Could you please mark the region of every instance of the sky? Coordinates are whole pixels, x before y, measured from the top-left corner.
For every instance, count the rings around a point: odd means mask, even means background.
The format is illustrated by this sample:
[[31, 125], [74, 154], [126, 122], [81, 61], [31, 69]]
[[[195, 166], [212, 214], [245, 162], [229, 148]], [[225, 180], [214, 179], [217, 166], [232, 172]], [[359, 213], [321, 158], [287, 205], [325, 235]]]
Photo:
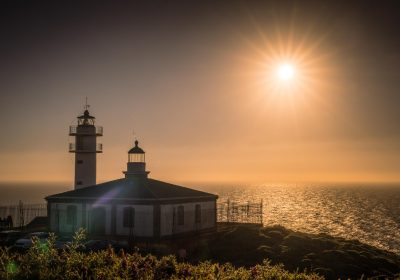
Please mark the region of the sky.
[[[400, 38], [398, 34], [400, 8], [396, 1], [176, 1], [86, 2], [2, 1], [0, 14], [0, 182], [62, 182], [73, 185], [74, 156], [68, 152], [68, 143], [75, 140], [68, 136], [68, 126], [76, 123], [76, 117], [82, 113], [86, 96], [97, 124], [104, 127], [104, 136], [99, 138], [104, 152], [97, 157], [97, 180], [101, 182], [122, 177], [126, 167], [127, 153], [136, 137], [145, 151], [150, 177], [177, 183], [210, 184], [230, 184], [370, 182], [394, 183], [400, 181], [400, 126], [400, 94]], [[295, 69], [296, 80], [283, 84], [273, 73], [281, 63], [291, 63]]]

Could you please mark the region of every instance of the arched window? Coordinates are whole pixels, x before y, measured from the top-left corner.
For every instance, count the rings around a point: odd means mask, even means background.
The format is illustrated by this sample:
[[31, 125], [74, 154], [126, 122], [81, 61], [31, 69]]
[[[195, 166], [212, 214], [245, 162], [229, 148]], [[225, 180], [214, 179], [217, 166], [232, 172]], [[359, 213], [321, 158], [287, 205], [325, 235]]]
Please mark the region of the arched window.
[[132, 207], [124, 207], [123, 212], [123, 226], [126, 227], [134, 227], [135, 213], [135, 209]]
[[70, 205], [68, 206], [67, 207], [67, 216], [66, 223], [69, 225], [76, 225], [77, 219], [77, 206], [75, 205]]
[[178, 206], [177, 212], [178, 218], [178, 225], [184, 225], [184, 206]]

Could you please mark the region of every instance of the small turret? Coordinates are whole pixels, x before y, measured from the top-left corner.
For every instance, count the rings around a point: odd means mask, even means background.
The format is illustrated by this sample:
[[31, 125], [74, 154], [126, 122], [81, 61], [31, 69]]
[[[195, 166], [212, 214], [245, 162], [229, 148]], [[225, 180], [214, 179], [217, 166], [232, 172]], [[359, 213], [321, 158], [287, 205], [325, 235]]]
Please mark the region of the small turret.
[[135, 146], [128, 151], [128, 156], [127, 171], [122, 172], [124, 173], [126, 178], [147, 178], [147, 177], [150, 172], [146, 171], [145, 152], [143, 149], [138, 146], [139, 142], [135, 139]]

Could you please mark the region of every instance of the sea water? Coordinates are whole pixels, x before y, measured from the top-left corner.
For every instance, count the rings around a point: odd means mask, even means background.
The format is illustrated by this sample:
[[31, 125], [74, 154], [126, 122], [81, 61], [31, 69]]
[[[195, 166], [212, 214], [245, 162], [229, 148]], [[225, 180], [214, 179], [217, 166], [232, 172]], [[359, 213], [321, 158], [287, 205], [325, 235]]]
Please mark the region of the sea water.
[[278, 224], [293, 230], [310, 233], [323, 233], [348, 239], [355, 239], [373, 246], [400, 254], [400, 186], [394, 186], [298, 186], [276, 185], [265, 185], [263, 186], [221, 187], [205, 188], [204, 190], [212, 190], [219, 195], [219, 200], [223, 201], [228, 199], [244, 203], [248, 201], [253, 202], [263, 201], [263, 222], [265, 226]]
[[[373, 186], [317, 186], [259, 185], [257, 186], [204, 186], [197, 189], [220, 195], [218, 200], [222, 202], [228, 200], [245, 203], [263, 201], [263, 221], [265, 226], [278, 224], [293, 230], [310, 233], [324, 233], [349, 239], [355, 239], [373, 246], [400, 254], [400, 186], [377, 185]], [[1, 183], [0, 188], [0, 205], [17, 204], [20, 199], [25, 203], [44, 203], [43, 198], [48, 195], [70, 190], [72, 188], [66, 183], [49, 183], [11, 184]]]

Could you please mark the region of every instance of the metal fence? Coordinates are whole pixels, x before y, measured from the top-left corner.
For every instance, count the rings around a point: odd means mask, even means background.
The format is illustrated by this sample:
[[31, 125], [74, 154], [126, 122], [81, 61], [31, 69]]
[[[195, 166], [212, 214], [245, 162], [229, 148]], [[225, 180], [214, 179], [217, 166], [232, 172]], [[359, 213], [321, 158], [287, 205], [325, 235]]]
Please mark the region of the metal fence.
[[253, 203], [249, 202], [245, 203], [238, 203], [240, 202], [230, 201], [229, 199], [225, 202], [217, 202], [217, 222], [240, 223], [244, 223], [263, 224], [263, 203], [262, 199], [259, 203]]
[[[31, 222], [35, 217], [40, 216], [47, 216], [47, 205], [42, 203], [43, 204], [23, 204], [21, 200], [18, 205], [12, 205], [0, 206], [0, 218], [3, 223], [0, 223], [0, 227], [6, 228], [7, 227], [19, 227], [24, 226]], [[11, 220], [11, 225], [10, 223]]]
[[[250, 203], [252, 202], [242, 203], [229, 200], [225, 201], [217, 201], [217, 222], [246, 223], [263, 224], [263, 202], [261, 199], [260, 203]], [[37, 216], [47, 216], [47, 205], [43, 203], [41, 204], [23, 204], [21, 200], [18, 205], [14, 205], [0, 206], [0, 227], [19, 227], [27, 225]], [[8, 224], [7, 220], [11, 220], [7, 217], [11, 217], [12, 225]]]

